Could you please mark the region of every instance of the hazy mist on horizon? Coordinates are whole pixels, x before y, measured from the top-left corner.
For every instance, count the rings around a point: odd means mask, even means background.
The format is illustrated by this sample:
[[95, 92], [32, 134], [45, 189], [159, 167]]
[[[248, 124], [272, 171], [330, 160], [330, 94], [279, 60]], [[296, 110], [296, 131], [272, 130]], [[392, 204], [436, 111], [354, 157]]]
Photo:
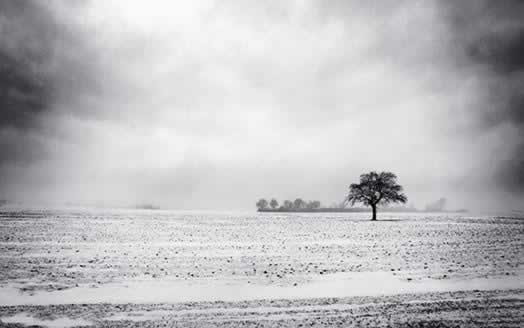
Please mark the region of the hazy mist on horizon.
[[251, 209], [259, 197], [319, 199], [326, 205], [343, 200], [350, 183], [357, 182], [360, 174], [371, 170], [395, 172], [411, 203], [420, 208], [444, 196], [449, 207], [488, 210], [524, 210], [524, 2], [514, 1], [382, 1], [371, 4], [349, 1], [200, 1], [196, 2], [58, 1], [1, 1], [0, 7], [0, 199], [27, 202], [93, 204], [121, 206], [151, 203], [168, 209]]

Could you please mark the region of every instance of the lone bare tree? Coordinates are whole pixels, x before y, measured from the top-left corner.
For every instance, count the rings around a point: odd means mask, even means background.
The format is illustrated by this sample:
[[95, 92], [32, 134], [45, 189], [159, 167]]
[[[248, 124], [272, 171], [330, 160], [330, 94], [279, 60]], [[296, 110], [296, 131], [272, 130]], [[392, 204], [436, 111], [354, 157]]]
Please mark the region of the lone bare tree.
[[356, 184], [350, 184], [349, 193], [345, 201], [349, 203], [353, 206], [356, 203], [361, 203], [372, 208], [372, 220], [376, 220], [377, 205], [383, 205], [391, 203], [407, 203], [407, 197], [402, 192], [404, 188], [395, 182], [397, 178], [395, 174], [390, 172], [384, 172], [378, 173], [374, 171], [360, 175], [360, 183]]

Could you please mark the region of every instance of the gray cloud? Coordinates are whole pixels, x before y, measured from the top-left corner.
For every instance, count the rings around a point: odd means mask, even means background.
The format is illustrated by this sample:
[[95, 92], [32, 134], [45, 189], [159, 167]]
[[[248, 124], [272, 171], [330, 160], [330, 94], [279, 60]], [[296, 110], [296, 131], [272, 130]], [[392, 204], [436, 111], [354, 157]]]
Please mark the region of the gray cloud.
[[2, 35], [0, 47], [0, 105], [2, 109], [0, 116], [0, 126], [4, 127], [9, 126], [17, 128], [26, 128], [33, 124], [36, 117], [49, 108], [54, 88], [52, 77], [48, 69], [53, 36], [57, 31], [57, 27], [51, 18], [50, 14], [38, 6], [35, 2], [23, 1], [10, 2], [5, 1], [0, 4], [0, 28]]
[[325, 202], [340, 201], [349, 184], [364, 170], [394, 170], [411, 198], [419, 204], [446, 195], [452, 207], [476, 206], [491, 198], [495, 207], [504, 199], [494, 191], [482, 195], [475, 191], [495, 180], [498, 190], [521, 191], [520, 179], [509, 179], [519, 174], [522, 115], [522, 62], [519, 56], [522, 24], [517, 18], [522, 5], [493, 5], [488, 2], [389, 1], [363, 4], [346, 1], [255, 1], [251, 2], [205, 1], [193, 4], [168, 2], [152, 4], [123, 1], [46, 2], [47, 7], [38, 2], [20, 1], [15, 5], [2, 3], [1, 31], [6, 37], [0, 40], [1, 81], [7, 91], [1, 95], [1, 116], [3, 193], [14, 198], [88, 202], [103, 200], [109, 204], [158, 203], [162, 206], [190, 208], [251, 207], [253, 199], [263, 196], [318, 198]]
[[[512, 128], [518, 130], [524, 131], [524, 71], [524, 8], [524, 3], [520, 1], [472, 1], [446, 2], [445, 10], [450, 24], [450, 30], [457, 45], [457, 58], [461, 58], [460, 64], [466, 64], [481, 81], [481, 87], [478, 93], [478, 113], [476, 117], [479, 121], [482, 131], [505, 130]], [[517, 132], [507, 137], [505, 141], [510, 148], [509, 152], [495, 163], [494, 177], [496, 185], [506, 191], [524, 193], [524, 155], [523, 151], [524, 143], [524, 136], [523, 132]]]
[[[36, 1], [23, 0], [21, 1], [1, 1], [0, 7], [0, 131], [2, 138], [0, 156], [0, 166], [11, 165], [19, 165], [46, 158], [46, 139], [58, 137], [52, 126], [43, 123], [43, 119], [49, 121], [50, 116], [57, 113], [57, 104], [65, 97], [94, 90], [95, 82], [91, 73], [93, 68], [86, 53], [83, 37], [75, 27], [62, 18], [56, 10], [60, 8], [77, 10], [77, 2], [64, 2], [44, 3]], [[69, 105], [64, 114], [73, 115], [80, 114], [81, 110]]]

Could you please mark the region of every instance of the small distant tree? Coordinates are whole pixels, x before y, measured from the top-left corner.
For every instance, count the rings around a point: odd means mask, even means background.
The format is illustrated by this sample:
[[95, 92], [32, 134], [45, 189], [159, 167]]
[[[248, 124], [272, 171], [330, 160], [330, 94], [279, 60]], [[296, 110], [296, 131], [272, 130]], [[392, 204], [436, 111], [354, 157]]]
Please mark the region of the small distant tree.
[[341, 208], [345, 207], [347, 199], [346, 200], [340, 203], [335, 202], [331, 203], [330, 208], [335, 208], [333, 209]]
[[361, 203], [372, 208], [372, 220], [376, 220], [377, 205], [383, 205], [391, 203], [407, 203], [407, 197], [402, 193], [403, 187], [396, 183], [397, 176], [390, 172], [384, 172], [378, 173], [372, 170], [372, 172], [360, 175], [360, 183], [356, 184], [351, 184], [349, 193], [346, 199], [352, 206], [356, 203]]
[[289, 200], [285, 200], [283, 203], [283, 208], [286, 209], [292, 209], [293, 207], [293, 202], [292, 202]]
[[314, 208], [313, 207], [312, 201], [307, 201], [305, 205], [306, 209], [310, 210]]
[[426, 205], [425, 210], [428, 211], [433, 211], [437, 212], [442, 211], [445, 209], [447, 200], [445, 199], [447, 198], [440, 198], [440, 199], [432, 203]]
[[321, 205], [320, 201], [316, 200], [314, 201], [309, 201], [306, 206], [309, 209], [316, 209], [320, 207]]
[[259, 199], [257, 203], [256, 204], [256, 205], [258, 209], [259, 210], [266, 209], [268, 205], [268, 204], [267, 200], [262, 198], [263, 199]]
[[279, 205], [278, 201], [274, 198], [272, 199], [271, 200], [269, 204], [272, 209], [276, 209]]
[[300, 209], [305, 207], [306, 204], [305, 201], [300, 198], [296, 198], [298, 199], [295, 199], [293, 203], [293, 207], [296, 209]]

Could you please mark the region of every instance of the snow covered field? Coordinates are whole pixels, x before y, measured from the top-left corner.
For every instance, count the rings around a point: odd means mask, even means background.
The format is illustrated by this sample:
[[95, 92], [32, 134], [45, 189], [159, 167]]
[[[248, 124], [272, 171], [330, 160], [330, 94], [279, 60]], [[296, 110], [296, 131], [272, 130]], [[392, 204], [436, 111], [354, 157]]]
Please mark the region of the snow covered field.
[[367, 213], [305, 214], [182, 212], [135, 210], [4, 210], [0, 216], [0, 326], [35, 325], [67, 327], [77, 325], [114, 326], [159, 326], [176, 324], [180, 326], [217, 326], [227, 324], [238, 326], [321, 326], [342, 325], [401, 326], [409, 322], [415, 326], [483, 326], [520, 326], [524, 315], [524, 220], [513, 218], [475, 217], [449, 214], [379, 214], [379, 222], [370, 222]]

